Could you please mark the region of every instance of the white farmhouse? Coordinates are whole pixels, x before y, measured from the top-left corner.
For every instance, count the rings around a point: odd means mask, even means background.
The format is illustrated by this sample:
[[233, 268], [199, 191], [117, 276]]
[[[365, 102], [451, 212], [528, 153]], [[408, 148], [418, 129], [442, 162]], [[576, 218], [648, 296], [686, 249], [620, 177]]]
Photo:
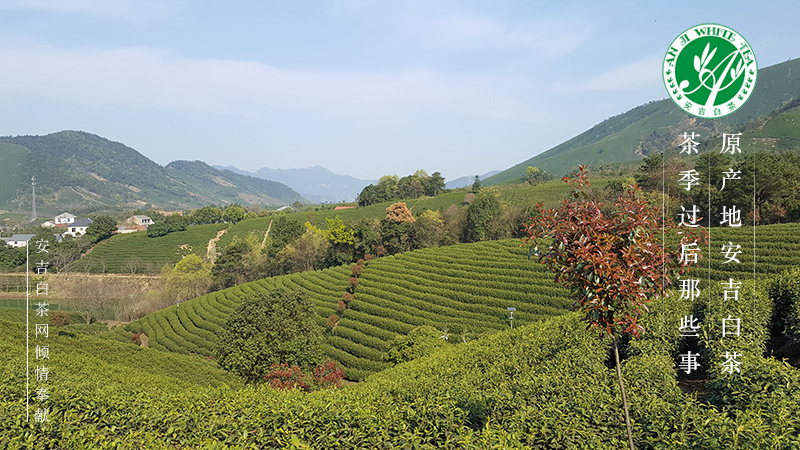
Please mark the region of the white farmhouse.
[[135, 215], [127, 219], [127, 223], [132, 223], [136, 225], [141, 225], [148, 226], [153, 223], [152, 219], [147, 216], [143, 215]]
[[26, 247], [28, 243], [35, 235], [33, 234], [15, 234], [10, 237], [6, 237], [0, 238], [7, 244], [12, 247]]
[[56, 225], [61, 224], [70, 224], [76, 221], [77, 217], [76, 216], [66, 212], [65, 212], [53, 218]]
[[85, 218], [87, 219], [80, 219], [68, 224], [67, 229], [63, 234], [68, 234], [74, 237], [80, 236], [86, 233], [86, 230], [91, 223], [93, 223], [91, 219]]

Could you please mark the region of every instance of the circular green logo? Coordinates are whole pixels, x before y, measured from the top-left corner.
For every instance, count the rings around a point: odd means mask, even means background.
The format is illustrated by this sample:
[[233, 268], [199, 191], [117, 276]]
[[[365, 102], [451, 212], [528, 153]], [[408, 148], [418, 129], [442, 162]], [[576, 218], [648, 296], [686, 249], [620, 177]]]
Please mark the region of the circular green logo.
[[739, 34], [728, 27], [716, 24], [701, 24], [682, 32], [671, 44], [663, 61], [662, 72], [665, 85], [670, 96], [678, 106], [688, 113], [701, 118], [718, 118], [738, 110], [751, 95], [757, 78], [757, 65], [754, 53], [746, 40]]

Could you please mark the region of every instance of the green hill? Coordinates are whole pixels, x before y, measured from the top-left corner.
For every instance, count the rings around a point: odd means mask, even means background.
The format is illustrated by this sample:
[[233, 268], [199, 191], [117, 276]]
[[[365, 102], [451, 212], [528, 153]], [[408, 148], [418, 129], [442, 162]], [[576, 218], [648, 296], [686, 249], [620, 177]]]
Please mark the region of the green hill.
[[727, 128], [733, 129], [747, 125], [760, 117], [768, 115], [783, 105], [800, 97], [800, 58], [758, 70], [758, 81], [751, 97], [738, 111], [718, 119], [705, 121], [689, 116], [669, 99], [650, 102], [617, 116], [611, 117], [569, 140], [481, 182], [486, 185], [520, 182], [528, 166], [537, 167], [559, 177], [568, 173], [580, 164], [588, 164], [595, 167], [606, 164], [636, 161], [649, 154], [663, 151], [675, 151], [680, 142], [679, 137], [684, 132], [698, 132], [703, 139], [722, 132]]
[[237, 202], [245, 204], [280, 205], [290, 204], [296, 201], [308, 203], [303, 197], [282, 184], [214, 169], [200, 162], [174, 162], [166, 169], [129, 147], [82, 131], [64, 131], [43, 136], [0, 137], [4, 152], [0, 152], [0, 166], [5, 171], [13, 170], [3, 181], [5, 187], [0, 201], [16, 210], [30, 208], [30, 179], [35, 175], [37, 183], [37, 206], [42, 210], [70, 210], [74, 212], [126, 208], [140, 208], [150, 205], [164, 209], [183, 209], [211, 204], [226, 204]]
[[[419, 325], [431, 325], [455, 340], [504, 329], [509, 326], [506, 307], [516, 307], [515, 324], [536, 322], [568, 312], [572, 301], [567, 298], [567, 291], [553, 284], [552, 276], [545, 273], [543, 267], [526, 258], [527, 250], [519, 247], [519, 240], [505, 240], [420, 250], [370, 261], [362, 274], [354, 298], [342, 315], [338, 326], [328, 333], [326, 349], [329, 356], [342, 364], [349, 379], [359, 379], [388, 367], [385, 360], [390, 342]], [[167, 308], [131, 324], [128, 329], [146, 333], [154, 347], [182, 353], [195, 353], [210, 356], [227, 316], [251, 292], [279, 288], [308, 290], [316, 305], [319, 324], [334, 312], [348, 285], [349, 267], [344, 266], [317, 272], [306, 272], [260, 280], [213, 293], [184, 303], [178, 312], [175, 307]], [[710, 280], [721, 281], [729, 278], [752, 279], [754, 259], [758, 278], [779, 273], [800, 263], [800, 224], [757, 226], [755, 259], [752, 244], [754, 234], [752, 227], [712, 229], [712, 244], [733, 241], [741, 245], [744, 256], [736, 267], [724, 264], [722, 256], [712, 254], [710, 258]]]

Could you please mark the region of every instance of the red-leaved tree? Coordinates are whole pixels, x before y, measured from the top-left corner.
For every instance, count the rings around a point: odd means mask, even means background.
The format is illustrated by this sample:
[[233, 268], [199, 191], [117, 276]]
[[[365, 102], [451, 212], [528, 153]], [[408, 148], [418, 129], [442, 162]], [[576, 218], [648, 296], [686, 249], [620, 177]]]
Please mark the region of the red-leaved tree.
[[313, 377], [317, 387], [325, 389], [340, 387], [343, 382], [344, 376], [343, 372], [333, 360], [329, 360], [317, 367], [314, 371]]
[[618, 198], [613, 209], [607, 211], [604, 204], [589, 198], [586, 189], [589, 185], [586, 166], [578, 166], [580, 171], [562, 179], [572, 188], [571, 199], [565, 199], [558, 209], [545, 210], [541, 203], [537, 205], [537, 214], [525, 225], [528, 236], [523, 242], [532, 245], [529, 257], [534, 256], [551, 271], [555, 273], [555, 282], [568, 287], [580, 310], [584, 312], [587, 329], [599, 329], [601, 336], [608, 334], [612, 338], [619, 384], [622, 396], [630, 446], [633, 450], [632, 434], [619, 359], [618, 339], [626, 334], [637, 336], [643, 329], [636, 321], [647, 308], [645, 303], [661, 295], [667, 295], [672, 276], [688, 272], [691, 267], [689, 255], [695, 247], [707, 244], [708, 234], [704, 229], [676, 225], [671, 218], [663, 218], [661, 211], [636, 196], [639, 186], [629, 186], [626, 193]]

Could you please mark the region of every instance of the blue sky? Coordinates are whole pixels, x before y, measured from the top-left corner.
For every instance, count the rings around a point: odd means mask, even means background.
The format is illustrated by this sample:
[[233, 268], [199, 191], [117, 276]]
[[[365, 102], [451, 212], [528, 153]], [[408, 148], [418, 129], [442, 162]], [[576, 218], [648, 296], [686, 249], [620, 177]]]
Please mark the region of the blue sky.
[[706, 21], [724, 24], [741, 33], [751, 43], [761, 68], [800, 56], [799, 2], [597, 1], [383, 1], [361, 0], [248, 2], [131, 0], [0, 0], [0, 135], [45, 134], [66, 129], [84, 130], [128, 145], [162, 165], [180, 158], [253, 170], [260, 168], [300, 168], [319, 164], [335, 172], [373, 180], [385, 174], [407, 175], [418, 169], [441, 172], [448, 179], [509, 167], [567, 140], [606, 118], [667, 95], [660, 78], [661, 60], [670, 42], [683, 30]]

